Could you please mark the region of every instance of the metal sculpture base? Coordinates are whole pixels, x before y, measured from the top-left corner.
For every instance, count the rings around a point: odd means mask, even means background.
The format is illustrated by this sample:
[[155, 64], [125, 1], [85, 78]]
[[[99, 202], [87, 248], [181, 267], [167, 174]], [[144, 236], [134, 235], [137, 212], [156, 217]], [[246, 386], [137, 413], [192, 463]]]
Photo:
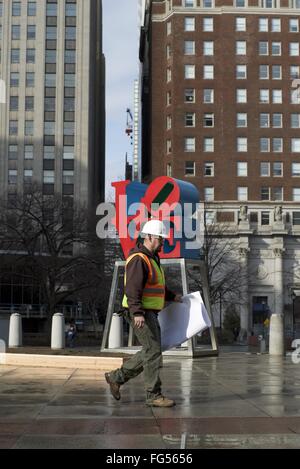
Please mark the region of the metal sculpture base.
[[[203, 260], [189, 260], [181, 259], [161, 259], [162, 266], [179, 266], [180, 268], [183, 295], [188, 294], [188, 287], [186, 269], [187, 265], [199, 266], [203, 295], [203, 300], [211, 321], [211, 326], [209, 329], [211, 341], [211, 348], [209, 349], [204, 346], [197, 345], [197, 337], [195, 336], [182, 345], [162, 353], [166, 356], [196, 357], [203, 356], [218, 356], [218, 347], [213, 317], [210, 304], [209, 293], [207, 278], [206, 266]], [[108, 348], [108, 341], [117, 293], [120, 276], [120, 270], [125, 268], [125, 261], [116, 261], [115, 264], [109, 301], [101, 348], [101, 352], [106, 352], [110, 354], [118, 354], [123, 353], [132, 354], [137, 352], [142, 347], [137, 347], [133, 345], [133, 330], [131, 326], [129, 330], [128, 343], [128, 347], [112, 348]]]

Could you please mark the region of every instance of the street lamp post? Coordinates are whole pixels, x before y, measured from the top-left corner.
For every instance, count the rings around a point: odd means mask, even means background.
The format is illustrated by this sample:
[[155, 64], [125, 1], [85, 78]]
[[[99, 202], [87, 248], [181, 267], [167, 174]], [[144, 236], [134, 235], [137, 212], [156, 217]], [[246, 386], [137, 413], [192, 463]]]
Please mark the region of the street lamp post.
[[295, 303], [296, 295], [294, 291], [292, 293], [292, 339], [294, 339], [295, 333]]

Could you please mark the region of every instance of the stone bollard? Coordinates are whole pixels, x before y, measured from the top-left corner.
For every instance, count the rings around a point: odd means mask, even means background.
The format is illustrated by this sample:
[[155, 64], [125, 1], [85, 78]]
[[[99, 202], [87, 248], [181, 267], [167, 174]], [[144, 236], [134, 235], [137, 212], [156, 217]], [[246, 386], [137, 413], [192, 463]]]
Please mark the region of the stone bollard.
[[51, 349], [61, 349], [65, 348], [65, 324], [64, 315], [60, 313], [57, 313], [53, 315], [52, 320], [51, 343]]
[[269, 354], [272, 355], [282, 356], [285, 354], [284, 349], [284, 323], [282, 314], [272, 314], [270, 322], [269, 343]]
[[118, 314], [114, 313], [112, 317], [112, 320], [110, 330], [108, 345], [108, 348], [115, 348], [122, 347], [123, 343], [123, 321], [122, 317], [118, 316]]
[[9, 347], [11, 348], [22, 347], [22, 318], [21, 314], [17, 313], [13, 313], [10, 317], [9, 330]]

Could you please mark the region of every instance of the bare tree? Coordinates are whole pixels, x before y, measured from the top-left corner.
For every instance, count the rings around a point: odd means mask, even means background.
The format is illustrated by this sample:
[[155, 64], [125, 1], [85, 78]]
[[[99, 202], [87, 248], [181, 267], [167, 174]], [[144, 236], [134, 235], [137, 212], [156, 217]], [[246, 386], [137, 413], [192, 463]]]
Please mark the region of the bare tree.
[[57, 306], [68, 298], [89, 286], [89, 279], [81, 277], [81, 283], [75, 281], [81, 270], [85, 270], [89, 264], [93, 265], [93, 251], [98, 243], [95, 235], [90, 228], [88, 222], [89, 218], [87, 208], [75, 205], [72, 198], [59, 195], [44, 196], [40, 187], [33, 185], [26, 193], [0, 202], [1, 213], [0, 228], [0, 235], [2, 255], [19, 266], [20, 275], [31, 277], [32, 281], [40, 286], [43, 304], [47, 305], [48, 318], [51, 318]]

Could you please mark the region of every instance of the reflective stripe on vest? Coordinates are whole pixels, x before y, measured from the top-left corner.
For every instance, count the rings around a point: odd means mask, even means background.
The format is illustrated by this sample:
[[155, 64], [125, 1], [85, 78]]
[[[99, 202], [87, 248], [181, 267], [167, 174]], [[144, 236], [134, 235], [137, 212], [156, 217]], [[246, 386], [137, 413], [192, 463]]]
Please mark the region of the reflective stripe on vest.
[[[126, 261], [126, 267], [132, 258], [138, 256], [142, 258], [148, 266], [149, 272], [145, 287], [144, 288], [142, 298], [142, 305], [144, 309], [148, 309], [159, 310], [163, 309], [165, 302], [165, 279], [163, 269], [159, 267], [157, 263], [152, 259], [142, 253], [133, 253]], [[124, 294], [122, 306], [128, 308], [128, 304], [126, 295]], [[125, 273], [124, 282], [124, 288], [126, 285], [126, 275]]]

